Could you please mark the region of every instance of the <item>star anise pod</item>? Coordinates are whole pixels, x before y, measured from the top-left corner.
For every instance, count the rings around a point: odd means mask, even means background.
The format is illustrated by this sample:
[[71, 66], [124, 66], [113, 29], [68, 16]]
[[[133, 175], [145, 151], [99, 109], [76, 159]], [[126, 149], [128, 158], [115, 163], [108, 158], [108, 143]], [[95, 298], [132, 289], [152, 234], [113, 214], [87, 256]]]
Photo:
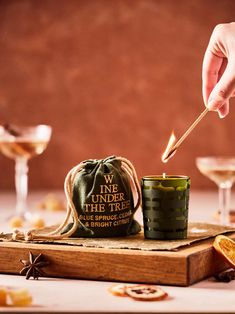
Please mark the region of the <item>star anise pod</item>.
[[24, 266], [20, 272], [20, 274], [25, 275], [27, 280], [31, 277], [33, 277], [33, 279], [38, 279], [40, 275], [41, 276], [44, 276], [45, 274], [42, 269], [44, 267], [50, 264], [49, 263], [49, 262], [44, 259], [42, 254], [40, 253], [39, 255], [35, 256], [31, 253], [33, 252], [29, 252], [29, 259], [27, 260], [20, 260], [20, 261]]

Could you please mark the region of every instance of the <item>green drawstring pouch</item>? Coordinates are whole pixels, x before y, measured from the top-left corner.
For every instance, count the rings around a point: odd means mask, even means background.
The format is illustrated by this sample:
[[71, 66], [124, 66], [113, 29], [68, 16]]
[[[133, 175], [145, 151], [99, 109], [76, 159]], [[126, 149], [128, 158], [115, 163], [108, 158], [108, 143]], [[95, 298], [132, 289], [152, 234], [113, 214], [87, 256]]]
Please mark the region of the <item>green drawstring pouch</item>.
[[141, 229], [139, 224], [134, 219], [134, 214], [140, 205], [141, 195], [140, 189], [135, 169], [130, 161], [121, 157], [112, 156], [105, 159], [98, 160], [94, 159], [86, 160], [75, 167], [69, 172], [65, 180], [65, 189], [68, 205], [67, 217], [69, 215], [73, 218], [71, 223], [64, 222], [65, 227], [62, 233], [72, 237], [120, 237], [138, 233]]
[[63, 221], [59, 226], [38, 232], [37, 230], [33, 229], [23, 232], [15, 230], [13, 234], [13, 239], [29, 241], [38, 240], [59, 240], [71, 237], [101, 238], [112, 237], [121, 237], [136, 234], [142, 229], [134, 218], [134, 214], [139, 207], [141, 202], [141, 190], [134, 166], [130, 161], [122, 157], [111, 156], [105, 159], [99, 160], [94, 159], [85, 160], [70, 170], [65, 179], [64, 185], [64, 189], [67, 201], [67, 212]]

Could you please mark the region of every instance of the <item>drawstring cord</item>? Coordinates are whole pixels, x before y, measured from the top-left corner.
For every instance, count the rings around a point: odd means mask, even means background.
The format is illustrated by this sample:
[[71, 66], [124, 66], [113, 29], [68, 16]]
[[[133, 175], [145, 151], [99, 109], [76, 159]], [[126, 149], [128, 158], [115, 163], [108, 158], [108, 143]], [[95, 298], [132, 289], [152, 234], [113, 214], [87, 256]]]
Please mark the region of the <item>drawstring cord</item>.
[[[73, 197], [73, 188], [75, 179], [77, 174], [84, 169], [84, 162], [81, 162], [76, 166], [71, 169], [68, 173], [65, 179], [64, 185], [64, 189], [67, 202], [67, 210], [65, 218], [63, 222], [59, 226], [59, 227], [52, 231], [47, 233], [41, 233], [35, 229], [33, 229], [23, 232], [17, 229], [13, 230], [12, 239], [15, 240], [26, 240], [24, 241], [41, 240], [45, 239], [48, 240], [57, 240], [67, 238], [71, 236], [77, 229], [80, 224], [83, 228], [87, 229], [84, 225], [80, 220], [78, 216], [77, 212], [72, 199]], [[135, 169], [131, 162], [127, 159], [122, 157], [116, 157], [116, 159], [121, 161], [121, 168], [128, 176], [133, 196], [134, 206], [134, 211], [137, 210], [141, 203], [141, 192], [140, 187]], [[66, 232], [62, 233], [64, 229], [68, 226], [69, 221], [72, 217], [73, 224], [72, 228]]]

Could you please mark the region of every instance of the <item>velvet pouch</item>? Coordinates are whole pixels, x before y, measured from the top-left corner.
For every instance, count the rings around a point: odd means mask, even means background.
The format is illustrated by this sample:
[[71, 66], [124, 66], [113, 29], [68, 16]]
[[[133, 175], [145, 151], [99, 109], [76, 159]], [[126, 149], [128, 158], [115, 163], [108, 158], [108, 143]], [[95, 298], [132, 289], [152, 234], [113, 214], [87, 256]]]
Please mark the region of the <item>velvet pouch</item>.
[[47, 233], [46, 230], [39, 232], [33, 229], [26, 232], [16, 230], [13, 235], [14, 240], [23, 239], [27, 241], [36, 240], [51, 240], [62, 239], [70, 237], [91, 237], [95, 238], [118, 237], [126, 236], [138, 233], [142, 229], [134, 218], [134, 214], [139, 207], [141, 202], [141, 190], [134, 167], [130, 161], [122, 157], [111, 156], [102, 160], [92, 159], [86, 160], [80, 163], [69, 171], [65, 179], [64, 186], [65, 193], [67, 200], [67, 212], [63, 221], [57, 228], [50, 228]]
[[126, 159], [120, 157], [112, 156], [105, 159], [98, 160], [92, 159], [84, 161], [78, 169], [76, 168], [67, 176], [65, 188], [69, 192], [73, 193], [67, 193], [68, 206], [75, 207], [77, 216], [73, 218], [73, 222], [68, 224], [63, 232], [67, 233], [73, 226], [76, 219], [79, 223], [76, 230], [70, 235], [73, 237], [114, 237], [125, 236], [138, 233], [140, 230], [140, 226], [133, 218], [135, 212], [140, 204], [140, 190], [133, 165]]

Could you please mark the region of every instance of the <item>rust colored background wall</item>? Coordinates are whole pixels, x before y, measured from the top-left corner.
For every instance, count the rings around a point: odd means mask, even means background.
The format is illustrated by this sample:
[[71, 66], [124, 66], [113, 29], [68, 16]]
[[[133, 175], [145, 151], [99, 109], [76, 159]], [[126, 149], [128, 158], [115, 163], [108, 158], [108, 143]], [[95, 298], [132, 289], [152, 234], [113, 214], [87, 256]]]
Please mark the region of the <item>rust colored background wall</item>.
[[[133, 162], [139, 175], [162, 173], [185, 174], [192, 176], [192, 188], [208, 188], [214, 185], [201, 175], [195, 167], [195, 157], [202, 155], [235, 155], [235, 135], [234, 130], [235, 108], [231, 108], [231, 113], [225, 120], [220, 120], [215, 113], [210, 113], [194, 131], [168, 165], [161, 164], [160, 158], [173, 128], [179, 137], [204, 108], [201, 93], [201, 68], [202, 60], [211, 32], [216, 24], [234, 20], [235, 0], [158, 0], [154, 1], [146, 0], [59, 0], [32, 1], [28, 0], [0, 0], [0, 120], [20, 124], [48, 123], [52, 125], [54, 130], [51, 142], [46, 152], [30, 162], [30, 188], [50, 189], [57, 188], [62, 189], [64, 177], [69, 169], [77, 163], [86, 158], [100, 158], [114, 154], [125, 156]], [[0, 156], [0, 189], [13, 188], [13, 162]]]

